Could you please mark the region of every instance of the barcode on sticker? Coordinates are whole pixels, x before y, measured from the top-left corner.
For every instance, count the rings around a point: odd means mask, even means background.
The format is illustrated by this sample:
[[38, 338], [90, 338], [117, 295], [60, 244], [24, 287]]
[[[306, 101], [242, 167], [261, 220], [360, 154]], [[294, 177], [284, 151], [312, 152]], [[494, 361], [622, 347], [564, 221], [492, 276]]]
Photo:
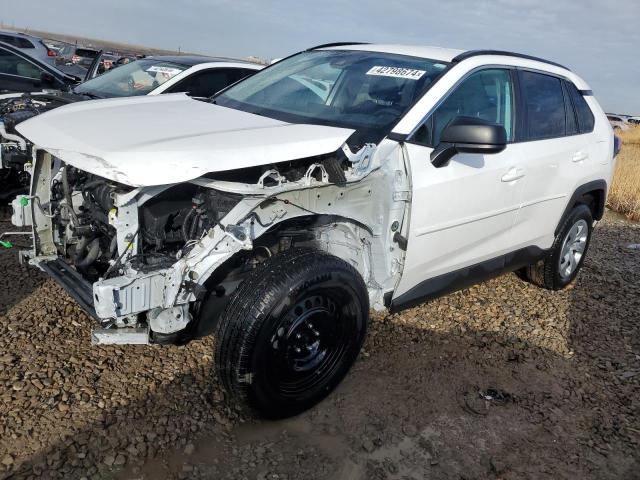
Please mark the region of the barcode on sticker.
[[371, 75], [391, 77], [409, 79], [413, 80], [417, 80], [421, 78], [427, 71], [399, 67], [383, 66], [373, 66], [367, 73], [367, 75]]

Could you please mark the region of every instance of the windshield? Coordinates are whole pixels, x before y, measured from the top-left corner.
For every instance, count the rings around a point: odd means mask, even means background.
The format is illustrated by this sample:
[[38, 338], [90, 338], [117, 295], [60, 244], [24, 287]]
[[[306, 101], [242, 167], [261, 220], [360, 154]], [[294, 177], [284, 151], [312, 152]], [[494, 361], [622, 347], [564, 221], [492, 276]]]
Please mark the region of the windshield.
[[187, 67], [169, 62], [151, 59], [142, 59], [119, 67], [109, 71], [100, 76], [87, 81], [76, 87], [73, 91], [79, 94], [86, 94], [102, 98], [122, 97], [131, 96], [145, 95], [187, 68]]
[[217, 104], [291, 122], [312, 123], [358, 129], [385, 129], [397, 121], [421, 94], [446, 67], [447, 63], [421, 58], [375, 52], [336, 50], [319, 50], [301, 53], [277, 63], [271, 67], [250, 77], [220, 94], [212, 100]]

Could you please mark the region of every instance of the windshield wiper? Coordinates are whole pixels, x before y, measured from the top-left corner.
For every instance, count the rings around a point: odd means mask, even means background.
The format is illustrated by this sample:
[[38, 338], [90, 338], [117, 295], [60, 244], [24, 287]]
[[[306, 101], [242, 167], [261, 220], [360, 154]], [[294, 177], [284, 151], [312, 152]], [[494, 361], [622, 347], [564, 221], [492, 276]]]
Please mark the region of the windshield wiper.
[[77, 95], [81, 95], [86, 96], [92, 99], [103, 99], [104, 97], [98, 95], [90, 92], [78, 92], [74, 87], [73, 89], [72, 87], [71, 92]]
[[93, 93], [87, 92], [82, 92], [77, 94], [82, 95], [90, 97], [92, 99], [103, 99], [104, 97], [98, 95]]

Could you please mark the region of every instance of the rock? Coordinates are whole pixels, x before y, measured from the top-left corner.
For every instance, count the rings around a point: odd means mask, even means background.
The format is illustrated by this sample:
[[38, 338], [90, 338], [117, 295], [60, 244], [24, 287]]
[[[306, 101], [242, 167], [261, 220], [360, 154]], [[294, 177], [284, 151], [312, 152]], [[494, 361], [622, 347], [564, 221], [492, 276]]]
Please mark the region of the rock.
[[14, 463], [14, 459], [13, 458], [9, 453], [2, 458], [2, 464], [8, 467], [12, 465]]
[[415, 425], [409, 424], [403, 426], [403, 433], [408, 436], [410, 437], [414, 437], [417, 433], [417, 429]]
[[497, 475], [501, 475], [505, 473], [508, 469], [508, 465], [507, 464], [503, 459], [494, 457], [490, 457], [490, 462], [491, 470]]
[[371, 439], [367, 438], [365, 438], [362, 442], [362, 447], [365, 451], [370, 453], [374, 451], [375, 447], [374, 443]]
[[187, 455], [191, 455], [193, 454], [195, 450], [195, 447], [191, 442], [184, 447], [184, 454]]
[[104, 457], [103, 462], [104, 464], [108, 466], [112, 466], [113, 465], [115, 461], [115, 457], [112, 455], [108, 455]]
[[25, 382], [21, 381], [16, 381], [18, 382], [14, 382], [12, 386], [12, 389], [17, 392], [22, 391], [25, 386]]
[[126, 459], [125, 455], [121, 454], [118, 454], [116, 457], [114, 462], [112, 463], [116, 466], [122, 466], [126, 464]]

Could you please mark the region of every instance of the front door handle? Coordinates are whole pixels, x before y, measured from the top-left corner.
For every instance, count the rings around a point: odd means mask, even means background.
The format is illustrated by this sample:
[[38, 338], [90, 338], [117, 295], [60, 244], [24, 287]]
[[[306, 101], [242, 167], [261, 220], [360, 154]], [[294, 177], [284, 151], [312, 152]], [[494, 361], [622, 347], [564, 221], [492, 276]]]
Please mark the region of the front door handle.
[[585, 152], [579, 151], [577, 152], [575, 152], [572, 158], [572, 161], [575, 163], [580, 162], [586, 160], [589, 156], [589, 154]]
[[525, 176], [524, 170], [525, 169], [516, 167], [512, 167], [501, 177], [501, 181], [504, 182], [509, 182], [517, 180]]

